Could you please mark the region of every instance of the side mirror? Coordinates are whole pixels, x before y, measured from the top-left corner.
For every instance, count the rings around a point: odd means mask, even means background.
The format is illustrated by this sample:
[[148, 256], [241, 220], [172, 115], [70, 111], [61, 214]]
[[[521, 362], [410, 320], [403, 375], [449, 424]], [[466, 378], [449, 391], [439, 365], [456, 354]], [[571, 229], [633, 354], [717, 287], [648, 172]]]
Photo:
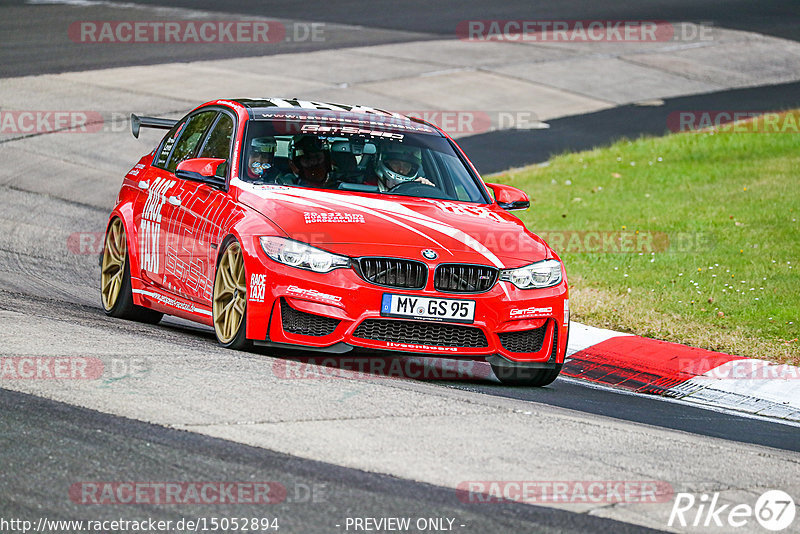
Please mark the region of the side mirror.
[[494, 194], [496, 203], [502, 208], [509, 211], [516, 210], [524, 210], [530, 208], [530, 203], [529, 198], [525, 192], [517, 188], [507, 185], [492, 183], [485, 183], [491, 189]]
[[192, 158], [180, 162], [176, 168], [175, 175], [182, 179], [203, 183], [217, 187], [224, 187], [225, 183], [225, 179], [216, 175], [217, 170], [220, 165], [226, 162], [226, 159], [214, 158]]

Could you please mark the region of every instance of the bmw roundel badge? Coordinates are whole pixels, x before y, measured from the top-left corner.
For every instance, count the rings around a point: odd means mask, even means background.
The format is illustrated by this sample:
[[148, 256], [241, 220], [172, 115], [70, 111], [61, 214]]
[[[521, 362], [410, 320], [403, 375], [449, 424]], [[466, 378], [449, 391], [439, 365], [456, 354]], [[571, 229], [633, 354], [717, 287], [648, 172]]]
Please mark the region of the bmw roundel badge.
[[426, 249], [422, 251], [422, 256], [427, 259], [430, 260], [434, 260], [438, 258], [438, 255], [434, 250], [430, 249]]

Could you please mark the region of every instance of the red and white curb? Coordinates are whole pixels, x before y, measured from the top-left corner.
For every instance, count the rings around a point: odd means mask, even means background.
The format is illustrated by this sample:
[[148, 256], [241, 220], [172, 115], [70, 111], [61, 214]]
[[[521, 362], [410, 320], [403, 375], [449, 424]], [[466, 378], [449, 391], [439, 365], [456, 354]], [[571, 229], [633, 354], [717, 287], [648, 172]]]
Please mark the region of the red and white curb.
[[588, 326], [572, 322], [570, 330], [569, 345], [562, 375], [631, 391], [665, 396], [705, 406], [800, 422], [800, 367], [774, 364], [763, 360], [745, 358]]

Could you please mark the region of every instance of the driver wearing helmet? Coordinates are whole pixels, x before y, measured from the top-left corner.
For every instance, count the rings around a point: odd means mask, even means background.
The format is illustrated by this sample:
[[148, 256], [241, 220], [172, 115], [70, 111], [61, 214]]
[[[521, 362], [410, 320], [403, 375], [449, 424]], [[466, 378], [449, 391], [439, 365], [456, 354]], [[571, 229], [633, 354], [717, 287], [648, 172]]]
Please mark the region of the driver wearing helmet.
[[271, 137], [262, 137], [260, 138], [253, 138], [250, 145], [247, 162], [247, 175], [249, 179], [253, 181], [274, 179], [273, 164], [273, 160], [276, 148], [276, 141]]
[[293, 140], [293, 156], [289, 164], [292, 171], [296, 176], [296, 185], [308, 187], [324, 187], [328, 179], [328, 175], [331, 168], [330, 154], [324, 149], [322, 140], [315, 136], [309, 135]]
[[382, 149], [375, 163], [374, 168], [380, 190], [389, 191], [404, 183], [416, 182], [423, 185], [433, 186], [432, 182], [420, 175], [422, 170], [420, 150], [415, 147], [393, 144]]

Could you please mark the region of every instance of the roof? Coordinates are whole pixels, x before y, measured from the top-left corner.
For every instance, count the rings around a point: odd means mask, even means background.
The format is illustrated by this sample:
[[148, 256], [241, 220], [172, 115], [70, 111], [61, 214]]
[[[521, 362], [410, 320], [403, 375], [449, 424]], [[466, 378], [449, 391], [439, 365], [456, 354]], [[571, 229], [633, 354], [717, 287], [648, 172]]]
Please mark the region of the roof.
[[[261, 98], [249, 99], [241, 98], [232, 100], [247, 108], [250, 115], [254, 120], [275, 118], [292, 119], [330, 116], [336, 116], [338, 121], [359, 124], [366, 122], [395, 126], [402, 130], [407, 130], [412, 124], [417, 125], [414, 130], [420, 130], [419, 124], [431, 129], [426, 133], [440, 133], [438, 129], [423, 120], [398, 113], [366, 106], [359, 106], [312, 101], [295, 98]], [[286, 113], [291, 109], [291, 115]]]

